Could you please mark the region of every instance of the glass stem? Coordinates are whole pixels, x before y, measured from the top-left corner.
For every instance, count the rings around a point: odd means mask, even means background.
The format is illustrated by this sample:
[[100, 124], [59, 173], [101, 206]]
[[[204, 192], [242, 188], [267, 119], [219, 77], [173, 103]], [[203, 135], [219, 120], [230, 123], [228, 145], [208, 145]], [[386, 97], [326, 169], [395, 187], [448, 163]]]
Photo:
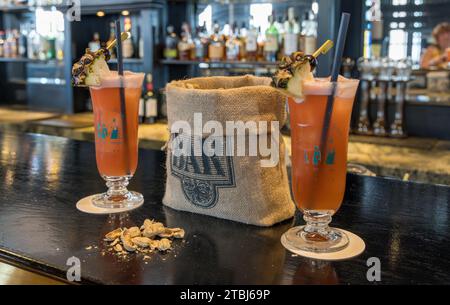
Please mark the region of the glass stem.
[[108, 198], [108, 200], [114, 201], [118, 201], [123, 200], [125, 199], [129, 192], [127, 188], [128, 184], [129, 184], [130, 176], [123, 176], [121, 177], [103, 177], [105, 178], [108, 189], [106, 193]]
[[306, 225], [303, 230], [306, 234], [306, 238], [312, 241], [324, 241], [328, 240], [328, 236], [330, 232], [329, 224], [332, 220], [332, 213], [327, 211], [305, 211], [303, 217], [306, 223]]

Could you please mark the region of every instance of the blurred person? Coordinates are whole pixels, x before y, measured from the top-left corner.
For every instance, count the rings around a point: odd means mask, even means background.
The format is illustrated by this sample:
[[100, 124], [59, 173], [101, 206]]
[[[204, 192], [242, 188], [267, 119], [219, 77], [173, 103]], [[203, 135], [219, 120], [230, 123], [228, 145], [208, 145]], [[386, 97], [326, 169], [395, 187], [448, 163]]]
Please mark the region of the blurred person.
[[421, 59], [420, 64], [421, 68], [427, 69], [431, 67], [439, 67], [443, 68], [447, 66], [448, 57], [446, 49], [450, 48], [450, 23], [444, 22], [437, 25], [433, 30], [432, 35], [434, 39], [435, 44], [429, 46], [424, 52]]

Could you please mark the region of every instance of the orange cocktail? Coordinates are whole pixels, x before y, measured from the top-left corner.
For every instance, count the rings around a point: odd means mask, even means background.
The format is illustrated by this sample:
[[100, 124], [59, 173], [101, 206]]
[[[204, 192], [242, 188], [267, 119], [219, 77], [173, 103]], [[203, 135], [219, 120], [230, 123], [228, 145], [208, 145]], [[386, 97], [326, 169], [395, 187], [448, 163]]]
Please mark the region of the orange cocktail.
[[[115, 72], [111, 72], [102, 78], [101, 86], [95, 87], [89, 87], [93, 105], [94, 117], [96, 158], [98, 170], [101, 176], [107, 181], [108, 191], [95, 197], [93, 201], [98, 207], [128, 207], [143, 201], [142, 195], [135, 192], [127, 191], [128, 182], [136, 171], [138, 159], [138, 112], [144, 74], [127, 72], [121, 79]], [[124, 97], [124, 103], [121, 103], [121, 89]]]
[[292, 174], [294, 199], [301, 210], [311, 210], [326, 211], [333, 214], [339, 209], [344, 195], [346, 178], [347, 148], [350, 120], [354, 98], [358, 84], [358, 80], [343, 80], [338, 83], [337, 93], [334, 100], [332, 113], [329, 125], [329, 129], [325, 146], [321, 148], [321, 139], [326, 106], [331, 83], [327, 81], [318, 79], [313, 82], [306, 82], [304, 88], [305, 100], [300, 101], [289, 98], [289, 104], [291, 117], [292, 139], [292, 163], [294, 164]]
[[[339, 208], [342, 202], [345, 190], [347, 159], [347, 149], [350, 120], [353, 104], [359, 81], [347, 79], [340, 77], [337, 83], [333, 83], [326, 79], [317, 79], [303, 82], [303, 99], [289, 98], [289, 104], [292, 145], [292, 186], [295, 202], [304, 215], [306, 226], [293, 228], [286, 233], [286, 238], [290, 240], [292, 245], [297, 245], [299, 249], [318, 252], [336, 251], [346, 246], [348, 241], [340, 231], [327, 226], [331, 221], [331, 217]], [[333, 86], [335, 86], [330, 119], [326, 123], [325, 116], [327, 108], [327, 102], [333, 91]]]
[[102, 176], [121, 176], [129, 174], [133, 175], [137, 166], [138, 137], [137, 139], [138, 125], [138, 109], [141, 92], [141, 88], [125, 88], [126, 122], [127, 140], [125, 144], [123, 125], [120, 108], [119, 88], [96, 88], [94, 87], [90, 89], [94, 112], [96, 155], [97, 165], [99, 172]]

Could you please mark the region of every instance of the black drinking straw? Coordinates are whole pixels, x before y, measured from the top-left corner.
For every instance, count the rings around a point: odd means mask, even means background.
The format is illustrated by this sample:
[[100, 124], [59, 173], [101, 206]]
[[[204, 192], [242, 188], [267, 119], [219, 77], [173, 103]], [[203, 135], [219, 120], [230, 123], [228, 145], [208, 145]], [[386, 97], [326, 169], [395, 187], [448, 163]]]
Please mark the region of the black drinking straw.
[[322, 131], [320, 148], [324, 157], [325, 149], [327, 141], [331, 118], [333, 110], [334, 98], [336, 91], [338, 76], [340, 70], [343, 53], [350, 17], [350, 13], [342, 13], [341, 18], [338, 34], [335, 54], [332, 65], [331, 79], [332, 87], [331, 94], [328, 96]]
[[127, 128], [126, 111], [125, 96], [123, 76], [124, 75], [123, 66], [122, 46], [121, 33], [121, 27], [120, 20], [115, 20], [115, 34], [117, 43], [116, 48], [118, 67], [118, 73], [120, 81], [119, 93], [120, 95], [120, 106], [122, 122], [123, 137], [123, 141], [125, 149], [124, 151], [125, 157], [126, 168], [127, 176], [131, 174], [130, 172], [128, 154], [128, 145]]

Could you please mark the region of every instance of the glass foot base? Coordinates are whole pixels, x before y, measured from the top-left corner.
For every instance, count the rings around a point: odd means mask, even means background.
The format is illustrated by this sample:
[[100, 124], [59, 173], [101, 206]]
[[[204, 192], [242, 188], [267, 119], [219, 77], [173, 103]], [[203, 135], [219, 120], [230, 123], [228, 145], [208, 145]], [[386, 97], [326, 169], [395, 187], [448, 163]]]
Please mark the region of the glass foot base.
[[334, 252], [339, 251], [347, 247], [349, 240], [345, 233], [338, 229], [329, 227], [326, 235], [312, 232], [307, 232], [303, 229], [307, 226], [298, 226], [292, 228], [282, 235], [282, 242], [286, 249], [287, 249], [294, 253], [299, 250], [320, 253]]
[[117, 196], [112, 196], [105, 193], [100, 194], [96, 195], [92, 198], [92, 203], [96, 206], [102, 208], [118, 209], [119, 208], [134, 208], [140, 206], [144, 200], [143, 195], [137, 192], [129, 191], [124, 194]]

